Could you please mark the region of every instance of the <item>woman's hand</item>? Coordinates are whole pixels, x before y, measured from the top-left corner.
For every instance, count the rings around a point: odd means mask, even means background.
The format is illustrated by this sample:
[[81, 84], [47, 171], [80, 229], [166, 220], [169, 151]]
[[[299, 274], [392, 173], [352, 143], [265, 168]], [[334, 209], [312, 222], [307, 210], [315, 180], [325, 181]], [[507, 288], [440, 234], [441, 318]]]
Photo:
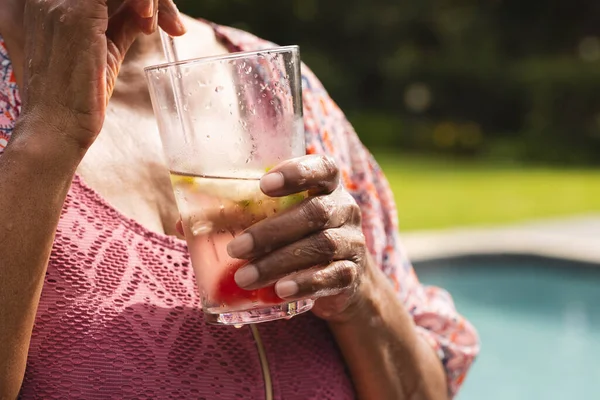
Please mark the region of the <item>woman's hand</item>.
[[90, 146], [102, 128], [108, 101], [111, 96], [124, 56], [139, 33], [150, 33], [156, 30], [159, 23], [170, 35], [182, 35], [185, 31], [178, 12], [172, 0], [88, 0], [26, 0], [24, 17], [26, 37], [24, 75], [24, 86], [21, 91], [23, 102], [23, 112], [19, 122], [24, 124], [31, 120], [35, 130], [53, 133], [84, 150]]
[[279, 297], [288, 300], [307, 298], [317, 298], [313, 311], [317, 316], [330, 321], [340, 322], [350, 316], [353, 306], [359, 303], [360, 287], [370, 263], [361, 226], [361, 211], [352, 197], [340, 184], [338, 168], [333, 160], [323, 156], [306, 156], [279, 164], [261, 179], [261, 188], [266, 195], [277, 197], [308, 191], [311, 197], [284, 212], [253, 225], [229, 244], [228, 253], [234, 258], [251, 260], [249, 264], [237, 271], [235, 279], [240, 287], [251, 290], [275, 284], [275, 290]]

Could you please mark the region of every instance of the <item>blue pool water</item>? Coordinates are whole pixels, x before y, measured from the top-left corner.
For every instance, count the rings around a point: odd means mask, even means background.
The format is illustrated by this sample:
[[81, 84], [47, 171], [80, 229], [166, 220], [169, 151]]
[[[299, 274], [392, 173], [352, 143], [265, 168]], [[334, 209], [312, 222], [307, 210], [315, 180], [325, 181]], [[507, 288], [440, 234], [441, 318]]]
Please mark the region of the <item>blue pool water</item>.
[[559, 400], [600, 399], [600, 268], [534, 258], [490, 257], [436, 261], [416, 265], [418, 275], [424, 283], [444, 287], [451, 292], [458, 308], [478, 329], [482, 343], [482, 351], [456, 400]]

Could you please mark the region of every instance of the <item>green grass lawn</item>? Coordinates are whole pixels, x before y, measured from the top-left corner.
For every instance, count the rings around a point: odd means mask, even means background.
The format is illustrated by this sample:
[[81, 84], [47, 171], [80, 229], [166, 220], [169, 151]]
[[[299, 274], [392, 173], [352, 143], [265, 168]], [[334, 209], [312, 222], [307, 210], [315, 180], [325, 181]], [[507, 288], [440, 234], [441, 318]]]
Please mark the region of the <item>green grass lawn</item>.
[[394, 192], [399, 212], [401, 230], [433, 229], [460, 226], [502, 224], [533, 219], [574, 215], [600, 211], [600, 169], [551, 168], [541, 167], [505, 166], [481, 162], [471, 162], [413, 157], [400, 154], [393, 155], [380, 152], [375, 152], [378, 161], [386, 173]]

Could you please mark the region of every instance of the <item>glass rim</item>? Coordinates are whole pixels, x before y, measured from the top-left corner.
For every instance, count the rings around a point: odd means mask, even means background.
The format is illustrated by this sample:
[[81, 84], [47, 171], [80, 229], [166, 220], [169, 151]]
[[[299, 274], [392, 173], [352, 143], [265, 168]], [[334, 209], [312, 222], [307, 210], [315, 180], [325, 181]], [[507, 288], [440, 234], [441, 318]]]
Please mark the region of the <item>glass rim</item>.
[[143, 69], [146, 74], [152, 71], [186, 65], [201, 65], [213, 62], [240, 59], [247, 58], [259, 55], [265, 53], [270, 54], [275, 53], [277, 54], [289, 52], [294, 53], [299, 51], [299, 45], [288, 45], [286, 46], [279, 46], [258, 50], [237, 52], [220, 55], [210, 56], [163, 63], [146, 67]]

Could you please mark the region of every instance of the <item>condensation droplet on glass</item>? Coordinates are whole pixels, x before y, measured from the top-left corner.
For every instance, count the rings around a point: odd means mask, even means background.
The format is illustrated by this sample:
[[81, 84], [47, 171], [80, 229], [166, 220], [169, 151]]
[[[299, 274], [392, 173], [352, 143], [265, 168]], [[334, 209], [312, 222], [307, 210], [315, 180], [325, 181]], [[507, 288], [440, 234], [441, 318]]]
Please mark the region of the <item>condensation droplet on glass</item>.
[[[254, 78], [258, 78], [258, 74], [255, 73], [253, 76]], [[257, 82], [256, 80], [255, 83]]]
[[196, 220], [191, 227], [191, 231], [194, 236], [196, 236], [209, 233], [211, 232], [213, 228], [213, 224], [211, 221], [203, 220]]
[[249, 67], [245, 69], [245, 73], [248, 74], [250, 74], [252, 72], [252, 68], [250, 65]]
[[222, 86], [218, 86], [215, 88], [215, 92], [218, 93], [219, 93], [224, 90], [224, 87]]

